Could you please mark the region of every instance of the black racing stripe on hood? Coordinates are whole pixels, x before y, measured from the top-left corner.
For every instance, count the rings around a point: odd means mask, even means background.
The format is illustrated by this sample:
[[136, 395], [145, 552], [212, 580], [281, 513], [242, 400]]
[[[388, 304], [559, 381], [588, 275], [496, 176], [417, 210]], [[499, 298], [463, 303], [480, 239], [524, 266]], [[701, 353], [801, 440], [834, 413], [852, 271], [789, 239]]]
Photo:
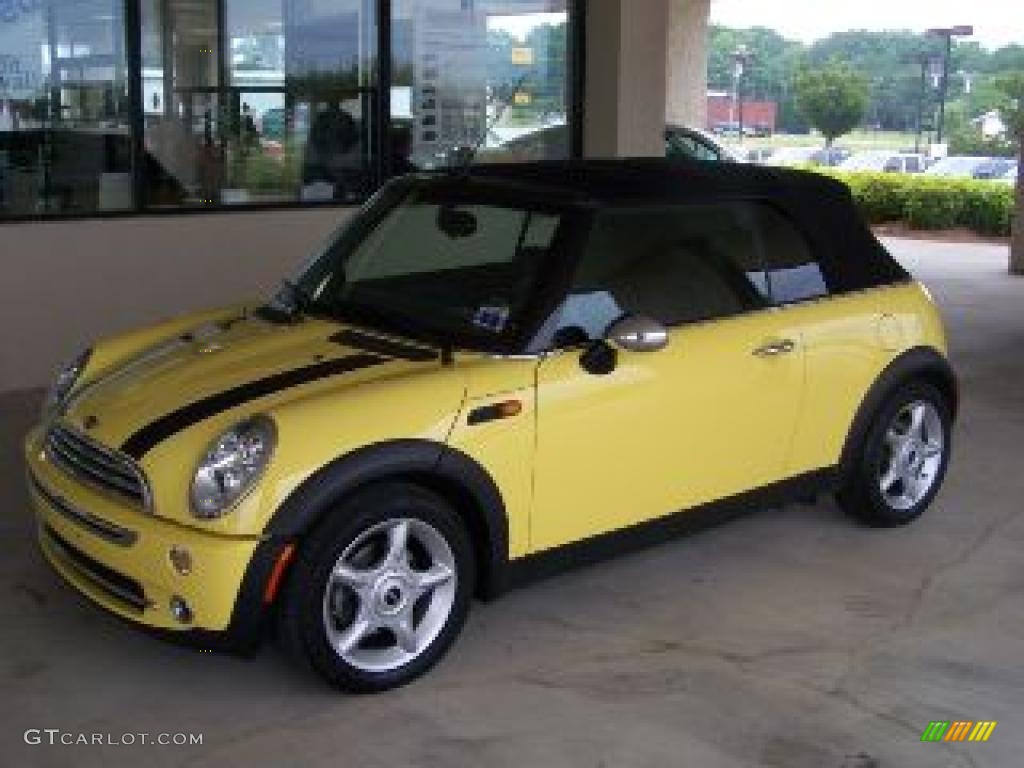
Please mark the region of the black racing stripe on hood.
[[331, 336], [329, 340], [334, 343], [351, 347], [371, 353], [412, 362], [427, 362], [439, 359], [439, 353], [435, 350], [369, 334], [353, 329], [348, 329]]
[[388, 362], [387, 358], [369, 354], [357, 354], [288, 371], [244, 384], [182, 407], [152, 422], [129, 437], [121, 447], [122, 452], [138, 461], [157, 445], [177, 433], [222, 412], [280, 391], [322, 379], [341, 375]]

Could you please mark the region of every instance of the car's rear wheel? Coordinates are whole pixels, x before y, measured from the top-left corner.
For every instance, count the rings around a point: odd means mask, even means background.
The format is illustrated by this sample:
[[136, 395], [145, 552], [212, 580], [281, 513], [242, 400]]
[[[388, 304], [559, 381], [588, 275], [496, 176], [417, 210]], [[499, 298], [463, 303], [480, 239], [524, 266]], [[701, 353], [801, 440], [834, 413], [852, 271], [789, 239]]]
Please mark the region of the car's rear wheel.
[[469, 609], [474, 577], [473, 550], [460, 519], [443, 499], [419, 486], [391, 482], [358, 493], [334, 511], [305, 544], [290, 576], [281, 618], [288, 648], [312, 664], [313, 668], [330, 683], [350, 692], [377, 692], [406, 684], [428, 670], [444, 655], [460, 631]]
[[846, 511], [869, 524], [886, 527], [904, 525], [916, 519], [928, 508], [941, 488], [948, 466], [951, 449], [951, 417], [948, 403], [938, 390], [926, 382], [914, 381], [904, 386], [876, 413], [847, 482], [836, 498]]

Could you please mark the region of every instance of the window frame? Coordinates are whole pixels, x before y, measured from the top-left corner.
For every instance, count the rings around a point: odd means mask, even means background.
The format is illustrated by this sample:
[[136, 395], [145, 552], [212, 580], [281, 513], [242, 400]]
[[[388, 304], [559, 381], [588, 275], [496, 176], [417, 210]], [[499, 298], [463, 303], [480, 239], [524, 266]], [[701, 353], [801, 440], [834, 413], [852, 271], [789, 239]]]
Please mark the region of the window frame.
[[[393, 177], [388, 172], [392, 165], [389, 133], [391, 122], [389, 94], [392, 86], [392, 0], [373, 0], [377, 17], [375, 77], [369, 85], [358, 90], [368, 92], [372, 110], [371, 120], [375, 121], [370, 133], [369, 162], [373, 175], [367, 195], [352, 201], [306, 201], [298, 200], [236, 204], [211, 203], [203, 206], [150, 206], [145, 203], [145, 124], [143, 96], [142, 37], [142, 0], [124, 0], [124, 53], [127, 73], [132, 191], [132, 206], [127, 209], [0, 215], [0, 226], [18, 223], [197, 215], [319, 209], [349, 209], [364, 204]], [[586, 40], [586, 0], [566, 0], [568, 17], [567, 39], [567, 115], [570, 137], [570, 159], [580, 159], [583, 155]], [[226, 34], [226, 0], [208, 0], [215, 3], [220, 35]], [[219, 67], [227, 67], [228, 47], [221, 44]], [[231, 92], [231, 85], [221, 85], [220, 91]]]

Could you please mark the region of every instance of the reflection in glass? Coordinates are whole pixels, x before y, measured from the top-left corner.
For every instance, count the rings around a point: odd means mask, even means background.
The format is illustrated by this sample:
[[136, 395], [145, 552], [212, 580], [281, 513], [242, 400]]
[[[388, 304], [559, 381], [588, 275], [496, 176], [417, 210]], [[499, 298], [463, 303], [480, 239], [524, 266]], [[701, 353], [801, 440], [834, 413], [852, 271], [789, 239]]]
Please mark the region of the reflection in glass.
[[121, 0], [21, 0], [0, 5], [0, 217], [90, 212], [131, 208], [132, 200], [128, 97]]
[[[520, 161], [568, 157], [568, 0], [219, 0], [0, 0], [0, 217], [188, 206], [199, 207], [260, 203], [364, 200], [387, 175], [470, 161]], [[392, 66], [379, 69], [377, 7], [391, 8]], [[387, 104], [377, 97], [387, 70], [391, 75]], [[128, 71], [138, 47], [142, 70]]]
[[413, 167], [432, 167], [459, 164], [471, 159], [480, 162], [507, 162], [567, 158], [570, 154], [570, 133], [568, 127], [568, 0], [396, 0], [392, 19], [393, 83], [391, 90], [392, 172], [401, 172]]
[[191, 0], [142, 0], [146, 166], [149, 205], [200, 205], [307, 200], [355, 201], [366, 196], [373, 182], [369, 158], [372, 94], [371, 71], [375, 57], [376, 24], [373, 0], [225, 0], [225, 19], [220, 19], [216, 3]]

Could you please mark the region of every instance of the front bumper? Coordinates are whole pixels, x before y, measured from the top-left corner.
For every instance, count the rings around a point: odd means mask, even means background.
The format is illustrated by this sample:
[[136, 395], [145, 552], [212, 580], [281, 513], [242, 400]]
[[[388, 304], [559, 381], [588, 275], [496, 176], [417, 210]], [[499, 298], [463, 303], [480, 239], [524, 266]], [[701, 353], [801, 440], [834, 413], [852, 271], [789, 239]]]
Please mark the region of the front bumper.
[[[217, 536], [155, 517], [77, 481], [47, 459], [39, 432], [29, 435], [25, 448], [29, 490], [39, 528], [40, 547], [47, 560], [74, 588], [108, 611], [137, 624], [180, 635], [235, 634], [244, 627], [247, 635], [259, 621], [262, 611], [262, 586], [273, 562], [274, 544], [263, 539]], [[172, 564], [169, 553], [175, 547], [189, 551], [192, 569], [186, 574], [179, 573]], [[170, 608], [172, 599], [184, 600], [192, 613], [187, 622], [175, 617]]]

